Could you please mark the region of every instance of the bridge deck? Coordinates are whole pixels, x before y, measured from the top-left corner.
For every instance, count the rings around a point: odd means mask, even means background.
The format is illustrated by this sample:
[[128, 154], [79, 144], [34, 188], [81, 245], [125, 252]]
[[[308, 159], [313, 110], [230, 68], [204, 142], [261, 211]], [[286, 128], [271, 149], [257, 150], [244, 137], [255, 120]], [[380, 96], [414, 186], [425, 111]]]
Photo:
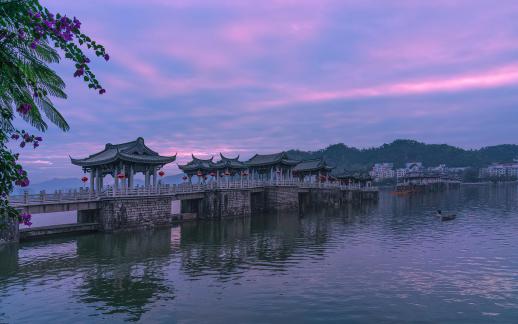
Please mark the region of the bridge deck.
[[237, 189], [259, 191], [268, 186], [285, 186], [298, 187], [302, 189], [319, 188], [338, 188], [344, 190], [357, 190], [372, 191], [378, 189], [373, 187], [363, 187], [347, 185], [341, 185], [337, 183], [314, 183], [294, 181], [277, 181], [273, 182], [265, 181], [237, 181], [233, 182], [197, 184], [162, 185], [154, 187], [139, 187], [115, 190], [111, 186], [99, 192], [81, 189], [77, 190], [70, 190], [66, 192], [59, 191], [52, 193], [47, 193], [43, 191], [38, 194], [27, 194], [8, 197], [10, 205], [16, 208], [22, 208], [30, 206], [45, 206], [50, 207], [53, 205], [70, 204], [74, 205], [91, 203], [114, 197], [135, 197], [158, 196], [173, 196], [179, 199], [189, 199], [187, 196], [198, 193], [202, 194], [207, 191], [214, 190], [228, 190]]

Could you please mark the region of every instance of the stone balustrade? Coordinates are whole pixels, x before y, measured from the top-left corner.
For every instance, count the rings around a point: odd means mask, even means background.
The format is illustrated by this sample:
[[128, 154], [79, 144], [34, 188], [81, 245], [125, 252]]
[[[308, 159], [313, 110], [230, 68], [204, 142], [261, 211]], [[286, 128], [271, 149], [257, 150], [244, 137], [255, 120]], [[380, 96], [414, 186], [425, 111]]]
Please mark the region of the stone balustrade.
[[37, 194], [30, 194], [26, 192], [22, 195], [9, 196], [9, 202], [12, 207], [22, 207], [32, 205], [88, 201], [96, 201], [104, 198], [119, 197], [160, 196], [167, 196], [180, 194], [201, 193], [212, 190], [237, 189], [250, 189], [266, 187], [287, 187], [312, 188], [335, 188], [345, 190], [377, 191], [376, 187], [362, 187], [357, 184], [351, 184], [345, 185], [335, 182], [304, 182], [296, 180], [281, 180], [273, 181], [251, 180], [212, 182], [196, 184], [186, 183], [169, 185], [165, 184], [154, 186], [137, 186], [133, 188], [122, 188], [116, 189], [110, 186], [104, 188], [100, 191], [91, 191], [87, 188], [82, 188], [74, 190], [62, 191], [61, 190], [50, 193], [43, 191]]

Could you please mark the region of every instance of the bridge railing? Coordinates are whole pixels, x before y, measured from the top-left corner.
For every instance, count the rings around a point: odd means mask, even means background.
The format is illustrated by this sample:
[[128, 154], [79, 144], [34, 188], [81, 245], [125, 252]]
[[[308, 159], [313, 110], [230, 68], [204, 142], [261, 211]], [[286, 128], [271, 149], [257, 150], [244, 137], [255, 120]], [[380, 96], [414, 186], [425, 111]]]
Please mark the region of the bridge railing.
[[70, 202], [93, 201], [103, 198], [114, 197], [136, 197], [140, 196], [173, 195], [177, 194], [202, 193], [209, 190], [224, 189], [248, 189], [259, 188], [267, 186], [293, 186], [301, 188], [339, 188], [343, 190], [378, 190], [374, 187], [363, 187], [358, 184], [352, 184], [344, 185], [337, 182], [304, 182], [297, 179], [279, 180], [250, 180], [245, 179], [236, 181], [215, 181], [195, 184], [191, 183], [171, 184], [163, 184], [156, 186], [139, 186], [131, 188], [120, 188], [116, 189], [110, 186], [105, 188], [101, 191], [91, 191], [87, 188], [80, 188], [79, 190], [57, 191], [50, 193], [42, 191], [38, 194], [28, 194], [9, 196], [9, 203], [13, 206], [48, 204], [63, 202]]

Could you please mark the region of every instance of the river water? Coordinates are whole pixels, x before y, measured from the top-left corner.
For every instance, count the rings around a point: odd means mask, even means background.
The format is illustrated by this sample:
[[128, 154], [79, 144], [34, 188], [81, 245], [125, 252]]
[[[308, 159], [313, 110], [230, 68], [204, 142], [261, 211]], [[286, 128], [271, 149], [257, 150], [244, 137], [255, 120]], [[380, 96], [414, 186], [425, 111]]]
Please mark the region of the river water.
[[[216, 222], [187, 223], [173, 228], [112, 234], [97, 234], [33, 242], [0, 248], [0, 323], [81, 323], [138, 321], [148, 323], [450, 323], [518, 323], [518, 193], [516, 185], [484, 186], [468, 186], [444, 193], [397, 198], [382, 192], [378, 204], [314, 212], [303, 215], [255, 215], [250, 218]], [[437, 208], [457, 213], [457, 219], [442, 223], [433, 216]]]

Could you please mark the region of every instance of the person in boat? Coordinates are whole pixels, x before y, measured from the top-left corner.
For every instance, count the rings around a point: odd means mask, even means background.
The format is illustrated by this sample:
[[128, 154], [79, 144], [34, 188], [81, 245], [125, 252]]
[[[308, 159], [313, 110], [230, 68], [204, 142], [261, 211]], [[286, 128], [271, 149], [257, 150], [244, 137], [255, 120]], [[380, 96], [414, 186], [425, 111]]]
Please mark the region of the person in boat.
[[445, 215], [442, 214], [442, 210], [438, 209], [440, 210], [437, 210], [437, 216], [441, 218], [442, 221], [452, 220], [456, 218], [456, 216], [455, 214]]

